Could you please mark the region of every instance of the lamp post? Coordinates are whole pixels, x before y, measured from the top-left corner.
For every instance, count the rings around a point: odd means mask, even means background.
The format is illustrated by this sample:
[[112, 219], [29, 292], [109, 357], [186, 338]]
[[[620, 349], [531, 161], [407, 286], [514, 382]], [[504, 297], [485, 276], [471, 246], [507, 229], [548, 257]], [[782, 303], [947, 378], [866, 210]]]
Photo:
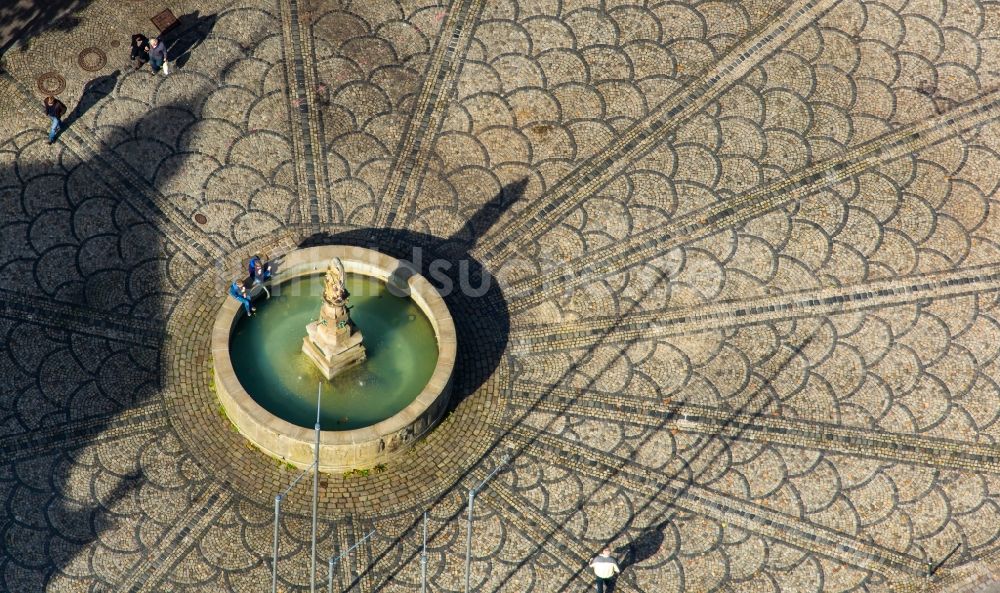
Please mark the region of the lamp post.
[[333, 579], [335, 566], [341, 559], [347, 555], [374, 534], [375, 530], [373, 529], [360, 540], [339, 556], [330, 558], [328, 562], [328, 569], [329, 573], [328, 578], [328, 593], [333, 593]]
[[314, 474], [313, 485], [312, 514], [311, 558], [310, 592], [315, 593], [317, 529], [318, 479], [319, 456], [321, 431], [320, 424], [321, 394], [322, 383], [318, 383], [317, 398], [317, 407], [315, 429]]
[[421, 558], [421, 593], [426, 593], [426, 579], [427, 557], [427, 512], [424, 510], [423, 517], [423, 542]]
[[272, 563], [272, 582], [271, 593], [277, 593], [277, 566], [279, 542], [279, 526], [282, 495], [280, 494], [275, 496], [274, 505], [274, 527], [273, 540]]
[[466, 557], [465, 564], [465, 585], [464, 592], [469, 593], [470, 587], [471, 549], [472, 541], [473, 513], [474, 501], [476, 493], [482, 489], [493, 476], [497, 474], [510, 460], [510, 455], [506, 454], [502, 459], [495, 469], [481, 482], [476, 486], [470, 489], [468, 495], [467, 535]]

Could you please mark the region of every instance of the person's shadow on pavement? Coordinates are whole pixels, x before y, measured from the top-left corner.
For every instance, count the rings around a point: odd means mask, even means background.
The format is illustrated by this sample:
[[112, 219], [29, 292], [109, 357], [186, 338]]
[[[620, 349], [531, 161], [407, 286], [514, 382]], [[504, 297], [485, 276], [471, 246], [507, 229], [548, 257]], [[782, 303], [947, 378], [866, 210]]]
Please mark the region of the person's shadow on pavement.
[[102, 99], [113, 91], [117, 83], [117, 80], [120, 74], [120, 70], [116, 70], [110, 74], [102, 76], [89, 81], [85, 86], [80, 98], [71, 112], [63, 119], [61, 129], [64, 130], [70, 126], [92, 107]]
[[605, 590], [608, 593], [614, 593], [618, 579], [623, 578], [631, 579], [631, 575], [626, 575], [626, 569], [639, 563], [655, 555], [659, 550], [664, 540], [664, 531], [669, 521], [665, 521], [645, 530], [627, 544], [619, 547], [613, 551], [616, 557], [621, 559], [619, 566], [621, 573], [617, 579], [613, 580]]
[[170, 64], [178, 69], [183, 68], [191, 56], [191, 52], [206, 39], [214, 27], [218, 18], [216, 14], [201, 16], [198, 10], [194, 12], [182, 15], [178, 19], [180, 25], [177, 30], [164, 35], [161, 40], [166, 44]]

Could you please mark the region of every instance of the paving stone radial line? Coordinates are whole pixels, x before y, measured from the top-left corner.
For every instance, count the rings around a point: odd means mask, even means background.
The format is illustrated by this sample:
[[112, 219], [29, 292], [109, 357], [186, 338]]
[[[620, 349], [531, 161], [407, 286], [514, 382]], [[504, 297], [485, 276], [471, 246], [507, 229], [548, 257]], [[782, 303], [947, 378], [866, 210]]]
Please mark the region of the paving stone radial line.
[[[527, 422], [531, 417], [538, 413], [538, 406], [529, 406], [519, 412], [512, 406], [512, 414], [501, 423], [491, 423], [493, 430], [497, 431], [502, 440], [515, 436], [512, 448], [516, 458], [526, 455], [531, 455], [534, 447], [538, 445], [538, 438], [554, 428], [555, 418], [564, 421], [572, 411], [575, 403], [572, 397], [562, 398], [562, 406], [555, 406], [554, 413], [541, 414], [543, 426], [539, 427], [539, 422]], [[556, 455], [559, 459], [557, 467], [567, 467], [575, 474], [595, 477], [593, 470], [594, 463], [579, 463], [579, 457], [560, 452]], [[744, 405], [747, 410], [754, 406], [757, 413], [769, 406], [768, 397], [757, 397], [763, 394], [757, 390], [749, 397]], [[651, 494], [645, 493], [643, 507], [651, 506], [662, 494], [663, 486]], [[595, 489], [611, 483], [607, 476], [595, 476], [602, 482]], [[790, 355], [777, 365], [779, 370], [793, 360]], [[542, 387], [542, 394], [538, 402], [547, 401], [548, 390]], [[614, 465], [614, 473], [622, 472], [626, 464]], [[585, 393], [593, 386], [594, 382], [590, 381], [583, 389]], [[694, 456], [698, 457], [707, 450], [702, 446]], [[582, 498], [587, 499], [591, 493], [581, 492]], [[686, 466], [693, 460], [680, 460]], [[675, 500], [679, 494], [675, 491], [671, 493]], [[808, 344], [812, 336], [801, 343]], [[694, 478], [688, 478], [688, 483], [694, 483]], [[779, 358], [775, 352], [770, 358]], [[577, 510], [583, 507], [582, 499]], [[519, 431], [518, 435], [513, 434], [515, 429]], [[608, 370], [606, 365], [601, 372]], [[637, 512], [633, 507], [632, 512]]]
[[[560, 523], [550, 516], [536, 510], [531, 502], [499, 480], [490, 484], [477, 498], [477, 503], [481, 501], [497, 509], [507, 521], [518, 527], [536, 545], [557, 560], [571, 577], [560, 591], [566, 591], [571, 584], [588, 587], [592, 585], [588, 571], [587, 564], [594, 554], [570, 534], [565, 531]], [[615, 591], [633, 591], [637, 590], [629, 580], [621, 577], [616, 583]], [[525, 557], [524, 562], [531, 561]]]
[[[90, 157], [89, 162], [103, 174], [102, 179], [115, 194], [123, 196], [127, 200], [138, 210], [165, 227], [174, 229], [178, 232], [167, 233], [167, 236], [181, 235], [181, 240], [176, 241], [177, 246], [193, 260], [202, 262], [227, 251], [229, 247], [214, 237], [205, 235], [185, 216], [171, 207], [164, 208], [159, 205], [170, 202], [152, 186], [122, 170], [123, 163], [116, 156], [107, 156], [93, 148], [82, 134], [74, 130], [66, 130], [61, 137], [62, 141], [81, 158]], [[209, 244], [210, 248], [203, 246], [203, 240]]]
[[109, 314], [104, 312], [55, 301], [32, 298], [7, 290], [0, 289], [0, 317], [4, 317], [59, 329], [63, 329], [118, 341], [149, 347], [157, 347], [162, 341], [161, 332], [157, 324], [145, 319]]
[[[350, 548], [353, 543], [352, 529], [350, 517], [334, 522], [335, 527], [332, 530], [332, 546], [331, 555], [339, 557]], [[334, 568], [333, 578], [334, 580], [334, 590], [345, 590], [352, 581], [351, 566], [347, 558], [340, 558]]]
[[[319, 584], [329, 555], [344, 552], [375, 526], [377, 534], [339, 562], [335, 590], [411, 593], [419, 588], [421, 514], [428, 509], [430, 591], [462, 590], [466, 494], [507, 450], [519, 453], [477, 498], [473, 572], [478, 592], [569, 593], [594, 588], [586, 559], [606, 544], [629, 560], [617, 588], [638, 593], [900, 593], [905, 590], [956, 593], [967, 576], [985, 590], [1000, 572], [1000, 124], [988, 93], [1000, 86], [1000, 4], [989, 0], [881, 3], [828, 0], [599, 1], [451, 0], [171, 0], [181, 20], [175, 73], [121, 70], [129, 34], [148, 29], [151, 3], [89, 0], [58, 26], [36, 31], [3, 56], [0, 83], [0, 341], [0, 507], [0, 591], [130, 591], [259, 593], [268, 589], [273, 500], [299, 473], [256, 449], [232, 426], [213, 389], [212, 319], [250, 252], [276, 257], [301, 245], [331, 240], [425, 250], [427, 263], [472, 255], [503, 283], [488, 297], [448, 296], [461, 338], [451, 406], [438, 426], [381, 471], [322, 476]], [[307, 477], [283, 504], [280, 588], [308, 591], [311, 483]], [[47, 144], [39, 93], [57, 92], [74, 113], [58, 142]], [[86, 47], [107, 52], [107, 63], [90, 73], [77, 63]], [[934, 582], [925, 569], [947, 557]], [[46, 75], [61, 87], [33, 88]]]
[[726, 496], [687, 481], [635, 466], [625, 459], [586, 446], [578, 445], [516, 426], [496, 426], [496, 430], [512, 441], [525, 444], [532, 453], [551, 461], [570, 458], [577, 460], [582, 471], [587, 471], [603, 480], [622, 485], [651, 497], [668, 496], [672, 505], [687, 511], [705, 515], [790, 544], [822, 556], [827, 556], [889, 576], [896, 576], [900, 570], [913, 574], [922, 574], [926, 569], [925, 564], [910, 556], [848, 537], [838, 532], [801, 521], [794, 517], [757, 505]]
[[391, 170], [391, 174], [382, 190], [372, 225], [376, 229], [405, 225], [417, 195], [434, 142], [435, 135], [440, 128], [445, 114], [447, 101], [471, 39], [473, 29], [485, 4], [484, 0], [462, 0], [450, 9], [429, 65], [411, 118], [395, 152], [396, 158]]
[[[308, 142], [304, 142], [304, 148], [312, 151], [303, 153], [301, 158], [305, 161], [311, 185], [315, 194], [315, 199], [310, 201], [310, 220], [314, 223], [326, 224], [330, 222], [330, 207], [329, 177], [323, 145], [323, 121], [321, 115], [321, 106], [318, 95], [319, 84], [316, 69], [317, 59], [314, 40], [311, 34], [302, 35], [298, 33], [299, 41], [295, 48], [300, 52], [295, 59], [302, 58], [305, 62], [301, 71], [302, 79], [299, 78], [300, 72], [296, 62], [295, 72], [297, 85], [304, 85], [306, 111], [308, 116], [307, 127], [303, 129], [303, 133], [308, 132]], [[310, 13], [299, 13], [297, 0], [291, 6], [293, 15], [297, 15], [295, 31], [300, 31], [304, 26], [308, 29]]]
[[700, 73], [691, 82], [664, 101], [644, 119], [632, 126], [629, 131], [602, 149], [562, 180], [542, 199], [532, 203], [522, 215], [525, 224], [500, 227], [479, 241], [475, 250], [489, 263], [498, 263], [521, 248], [523, 242], [542, 235], [555, 226], [575, 206], [585, 201], [635, 160], [659, 144], [684, 122], [693, 116], [758, 64], [815, 22], [818, 17], [837, 4], [840, 0], [794, 0], [757, 31], [738, 44], [723, 57]]
[[[175, 207], [153, 186], [145, 181], [114, 152], [100, 149], [97, 142], [87, 132], [71, 127], [61, 132], [60, 139], [79, 159], [88, 161], [101, 175], [101, 180], [113, 194], [120, 196], [150, 220], [173, 232], [165, 233], [176, 246], [195, 261], [203, 261], [226, 251], [230, 247], [216, 238], [205, 234]], [[7, 87], [9, 97], [18, 99], [25, 105], [35, 108], [34, 100], [30, 92], [7, 72], [0, 71], [0, 88]]]
[[[934, 145], [993, 119], [1000, 110], [1000, 92], [993, 91], [974, 100], [953, 111], [893, 132], [847, 152], [838, 158], [821, 162], [770, 184], [679, 218], [666, 228], [653, 229], [631, 235], [625, 240], [571, 261], [562, 263], [556, 270], [510, 285], [511, 310], [523, 310], [603, 275], [618, 272], [648, 258], [744, 222], [785, 203], [799, 200], [835, 183], [906, 155]], [[580, 273], [566, 274], [567, 269]]]
[[123, 593], [137, 593], [161, 590], [159, 586], [162, 580], [193, 547], [221, 513], [234, 503], [234, 497], [223, 482], [212, 482], [197, 494], [192, 504], [184, 514], [186, 520], [178, 522], [158, 541], [151, 557], [144, 558], [131, 566], [127, 572], [127, 578], [117, 585], [119, 591]]
[[363, 542], [359, 544], [360, 540], [367, 532], [357, 522], [356, 517], [350, 516], [346, 521], [342, 522], [345, 528], [340, 541], [341, 547], [337, 555], [343, 554], [350, 550], [348, 554], [340, 559], [339, 564], [335, 569], [343, 576], [343, 590], [358, 591], [371, 591], [371, 576], [369, 571], [363, 569], [367, 562], [363, 557], [372, 558], [368, 547]]
[[[379, 520], [361, 519], [362, 530], [355, 532], [362, 536], [374, 529], [375, 533], [367, 544], [368, 563], [364, 568], [363, 576], [369, 579], [372, 592], [388, 589], [397, 573], [406, 564], [419, 564], [421, 558], [423, 513], [427, 512], [430, 517], [428, 531], [428, 548], [430, 557], [434, 556], [436, 547], [435, 540], [439, 537], [450, 538], [450, 529], [460, 525], [463, 534], [462, 551], [464, 555], [465, 519], [467, 515], [466, 498], [469, 488], [481, 483], [496, 466], [497, 460], [489, 456], [484, 456], [459, 479], [449, 493], [434, 500], [427, 505], [415, 506], [388, 519], [390, 533], [385, 533], [386, 524]], [[462, 590], [464, 573], [448, 573], [445, 586]], [[433, 565], [428, 567], [428, 591], [436, 589]], [[349, 547], [347, 540], [343, 538], [337, 542], [340, 547], [338, 554]], [[397, 566], [386, 568], [386, 561], [395, 561]], [[376, 554], [376, 542], [384, 544]], [[384, 543], [387, 538], [391, 541], [386, 548]], [[439, 513], [445, 517], [434, 519]], [[418, 577], [414, 576], [411, 582], [415, 582]], [[440, 521], [436, 529], [435, 521]]]
[[[284, 0], [281, 4], [283, 42], [286, 58], [284, 62], [290, 97], [290, 120], [293, 124], [294, 132], [292, 136], [296, 157], [296, 175], [300, 189], [299, 205], [301, 222], [314, 224], [325, 222], [321, 217], [328, 211], [325, 203], [326, 189], [325, 167], [323, 162], [316, 105], [314, 63], [311, 37], [302, 35], [298, 0]], [[322, 164], [317, 168], [316, 162]]]
[[[646, 496], [650, 506], [654, 500], [712, 518], [723, 524], [734, 521], [726, 516], [730, 511], [729, 501], [736, 503], [737, 499], [711, 500], [706, 501], [701, 488], [692, 490], [701, 474], [713, 466], [722, 452], [712, 452], [712, 445], [723, 444], [720, 439], [710, 439], [686, 453], [684, 458], [673, 457], [674, 468], [665, 467], [655, 472], [642, 472], [640, 467], [633, 474], [626, 474], [631, 467], [621, 458], [615, 456], [613, 461], [588, 459], [581, 462], [579, 452], [567, 456], [565, 447], [556, 450], [550, 460], [556, 462], [556, 467], [569, 467], [583, 475], [594, 476], [594, 468], [602, 464], [607, 471], [597, 478], [606, 483], [616, 480], [620, 486], [623, 479], [637, 479], [636, 488]], [[528, 411], [510, 416], [501, 424], [495, 425], [495, 429], [506, 439], [519, 443], [516, 449], [523, 453], [532, 451], [536, 447], [552, 449], [552, 443], [564, 443], [564, 438], [551, 436], [545, 428], [539, 428], [537, 422], [526, 426], [523, 420], [536, 411], [533, 405]], [[734, 523], [752, 532], [756, 528], [761, 535], [797, 545], [796, 533], [813, 541], [803, 549], [816, 550], [830, 543], [800, 530], [785, 537], [772, 530], [779, 523], [772, 517], [758, 515], [758, 505], [752, 504], [750, 509], [739, 508], [735, 511], [742, 515], [743, 521]], [[765, 358], [778, 363], [770, 373], [775, 377], [794, 360], [796, 353], [814, 342], [816, 335], [815, 331], [784, 353], [780, 349]], [[759, 414], [769, 407], [771, 399], [762, 389], [751, 393], [741, 405], [740, 412], [749, 410], [753, 414]], [[870, 566], [850, 557], [849, 548], [837, 542], [837, 553], [849, 553], [844, 556], [831, 556], [859, 566]], [[573, 409], [572, 397], [555, 414], [542, 415], [559, 418]], [[675, 474], [670, 483], [661, 483], [664, 471]], [[893, 576], [891, 569], [883, 569], [883, 573]], [[685, 470], [695, 474], [680, 477]], [[703, 468], [699, 472], [694, 465], [695, 461]], [[665, 501], [661, 498], [665, 492], [668, 496]], [[707, 454], [709, 459], [699, 459]], [[854, 541], [845, 537], [840, 540]], [[872, 557], [864, 551], [863, 556]]]
[[[511, 405], [543, 412], [564, 413], [568, 402], [570, 413], [605, 421], [620, 421], [642, 426], [753, 441], [772, 442], [869, 458], [893, 460], [925, 466], [968, 471], [1000, 472], [1000, 454], [994, 446], [887, 432], [764, 415], [721, 411], [715, 408], [680, 401], [666, 405], [648, 396], [643, 397], [626, 394], [609, 394], [547, 387], [542, 401], [537, 391], [520, 390], [515, 386], [509, 401]], [[747, 391], [756, 391], [764, 386], [758, 382], [747, 386]]]
[[[372, 569], [372, 561], [375, 557], [372, 550], [372, 539], [368, 538], [355, 549], [353, 556], [349, 561], [349, 565], [357, 576], [358, 581], [357, 590], [362, 593], [377, 591], [374, 581], [374, 577]], [[355, 539], [363, 538], [371, 531], [377, 527], [369, 520], [352, 517], [350, 522]]]
[[765, 297], [728, 302], [686, 309], [636, 314], [623, 319], [595, 319], [521, 328], [509, 349], [512, 354], [546, 353], [559, 348], [576, 348], [610, 342], [621, 343], [694, 333], [715, 329], [799, 318], [823, 316], [875, 308], [890, 307], [933, 299], [946, 299], [1000, 289], [1000, 265], [987, 265], [977, 267], [833, 288], [822, 288]]
[[333, 574], [329, 572], [329, 560], [339, 555], [342, 543], [343, 531], [343, 521], [329, 521], [322, 524], [329, 534], [325, 542], [326, 548], [317, 548], [321, 550], [327, 550], [324, 552], [318, 552], [317, 559], [317, 589], [323, 591], [327, 590], [329, 580], [333, 578], [333, 584], [334, 590], [338, 590], [342, 583], [338, 580], [337, 576], [343, 567], [335, 566]]
[[34, 458], [52, 450], [70, 449], [86, 443], [111, 441], [144, 432], [154, 432], [168, 425], [166, 414], [161, 402], [157, 401], [135, 407], [127, 411], [115, 414], [86, 417], [25, 433], [15, 434], [0, 438], [0, 456], [6, 461], [14, 461]]

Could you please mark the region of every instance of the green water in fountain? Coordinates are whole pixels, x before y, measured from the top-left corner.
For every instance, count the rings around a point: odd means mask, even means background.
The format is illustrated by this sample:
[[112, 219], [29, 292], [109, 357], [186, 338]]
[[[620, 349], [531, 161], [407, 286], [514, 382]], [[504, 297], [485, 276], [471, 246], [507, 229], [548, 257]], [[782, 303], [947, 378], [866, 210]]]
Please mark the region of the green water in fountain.
[[272, 295], [268, 300], [262, 292], [255, 301], [257, 311], [252, 318], [241, 316], [230, 338], [230, 355], [235, 372], [242, 385], [255, 401], [272, 414], [302, 427], [313, 428], [316, 415], [317, 384], [322, 383], [320, 424], [323, 430], [347, 430], [372, 425], [397, 413], [413, 401], [429, 380], [437, 363], [438, 349], [431, 323], [411, 299], [393, 296], [382, 281], [370, 277], [347, 273], [346, 286], [350, 293], [351, 317], [362, 334], [367, 353], [367, 360], [327, 381], [301, 351], [307, 324], [317, 319], [322, 301], [323, 275], [300, 277], [270, 288]]

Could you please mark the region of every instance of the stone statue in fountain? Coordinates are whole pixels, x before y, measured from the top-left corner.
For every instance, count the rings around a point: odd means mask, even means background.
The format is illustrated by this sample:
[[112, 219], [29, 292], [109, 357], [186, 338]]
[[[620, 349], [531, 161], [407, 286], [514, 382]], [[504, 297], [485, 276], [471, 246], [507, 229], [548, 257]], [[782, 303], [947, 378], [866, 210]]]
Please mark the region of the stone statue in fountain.
[[348, 305], [349, 294], [344, 284], [345, 274], [343, 264], [339, 258], [332, 259], [326, 272], [323, 295], [323, 302], [318, 320], [307, 325], [307, 335], [304, 339], [302, 351], [318, 368], [327, 380], [344, 370], [365, 360], [366, 354], [360, 331], [354, 325], [350, 317]]

